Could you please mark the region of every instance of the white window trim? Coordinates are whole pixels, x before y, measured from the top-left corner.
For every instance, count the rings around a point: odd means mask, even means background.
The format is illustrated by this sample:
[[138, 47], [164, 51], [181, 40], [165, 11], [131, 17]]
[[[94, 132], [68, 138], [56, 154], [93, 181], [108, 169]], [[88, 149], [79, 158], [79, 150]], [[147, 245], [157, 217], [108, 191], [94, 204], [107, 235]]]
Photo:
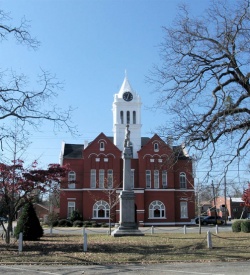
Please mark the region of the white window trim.
[[[147, 170], [145, 171], [146, 173], [146, 189], [151, 189], [151, 170]], [[149, 177], [149, 181], [148, 179]], [[149, 182], [149, 186], [148, 184]], [[148, 172], [150, 173], [147, 173]]]
[[[187, 180], [186, 173], [184, 172], [180, 172], [179, 177], [180, 190], [181, 189], [187, 189]], [[185, 187], [182, 187], [182, 183], [181, 178], [185, 178]]]
[[[168, 185], [167, 176], [167, 170], [163, 170], [162, 173], [162, 188], [165, 189], [166, 189]], [[166, 183], [163, 182], [166, 181]]]
[[159, 189], [159, 170], [154, 170], [154, 189]]
[[180, 218], [183, 219], [188, 219], [188, 202], [186, 201], [181, 201], [180, 204]]
[[[151, 202], [148, 209], [149, 209], [149, 215], [148, 219], [166, 219], [166, 208], [164, 204], [160, 201], [158, 200], [156, 200]], [[164, 211], [164, 216], [160, 215], [160, 217], [154, 217], [154, 216], [155, 207], [160, 207], [160, 213], [161, 213], [163, 209]], [[152, 208], [150, 207], [154, 207], [154, 208]]]
[[105, 170], [103, 169], [99, 169], [99, 188], [104, 188], [105, 182]]
[[[93, 212], [92, 210], [93, 219], [108, 219], [110, 214], [110, 209], [109, 205], [106, 201], [102, 200], [98, 201], [93, 205]], [[98, 212], [100, 207], [103, 207], [104, 209], [104, 215], [105, 213], [104, 217], [98, 217]]]
[[[76, 205], [75, 201], [68, 201], [67, 210], [67, 218], [70, 218], [72, 213], [73, 213], [74, 210], [75, 212], [75, 203]], [[71, 203], [71, 207], [70, 205]]]
[[90, 188], [96, 188], [96, 169], [91, 169], [90, 172]]

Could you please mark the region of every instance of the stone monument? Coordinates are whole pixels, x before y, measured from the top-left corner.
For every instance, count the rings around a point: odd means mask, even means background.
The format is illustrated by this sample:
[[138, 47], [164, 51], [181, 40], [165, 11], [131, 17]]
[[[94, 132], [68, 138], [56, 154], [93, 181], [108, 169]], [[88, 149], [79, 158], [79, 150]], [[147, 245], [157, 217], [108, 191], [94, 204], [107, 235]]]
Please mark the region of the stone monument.
[[135, 195], [133, 189], [131, 178], [131, 165], [132, 151], [130, 145], [130, 134], [129, 125], [126, 125], [124, 145], [123, 156], [122, 155], [123, 161], [123, 189], [119, 195], [120, 203], [120, 219], [118, 228], [110, 234], [115, 237], [128, 236], [143, 236], [144, 234], [139, 230], [136, 222], [135, 221]]

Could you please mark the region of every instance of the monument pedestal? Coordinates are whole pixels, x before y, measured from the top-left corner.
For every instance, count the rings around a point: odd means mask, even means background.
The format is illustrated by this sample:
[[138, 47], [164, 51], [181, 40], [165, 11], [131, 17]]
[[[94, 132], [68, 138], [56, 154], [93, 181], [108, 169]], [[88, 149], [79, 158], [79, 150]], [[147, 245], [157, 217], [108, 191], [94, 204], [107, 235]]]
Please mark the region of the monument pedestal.
[[135, 195], [132, 189], [131, 172], [131, 163], [132, 153], [130, 145], [130, 136], [129, 125], [127, 125], [126, 128], [124, 147], [123, 154], [123, 192], [122, 190], [119, 197], [120, 201], [120, 216], [119, 227], [110, 234], [115, 237], [128, 236], [144, 236], [144, 234], [139, 230], [136, 222], [135, 221]]
[[144, 234], [139, 230], [138, 229], [137, 223], [135, 221], [135, 206], [134, 202], [135, 200], [135, 196], [134, 191], [130, 190], [122, 190], [120, 196], [120, 224], [118, 228], [111, 233], [111, 235], [115, 237], [128, 236], [144, 236]]

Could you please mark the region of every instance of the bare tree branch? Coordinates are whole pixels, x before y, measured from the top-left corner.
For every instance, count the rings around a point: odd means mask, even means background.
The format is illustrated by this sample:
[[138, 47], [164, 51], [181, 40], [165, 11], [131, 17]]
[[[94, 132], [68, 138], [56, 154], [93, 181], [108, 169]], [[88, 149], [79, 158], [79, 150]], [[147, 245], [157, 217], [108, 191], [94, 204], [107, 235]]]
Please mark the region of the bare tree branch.
[[211, 161], [210, 166], [214, 165], [212, 159], [221, 154], [221, 149], [224, 150], [225, 164], [231, 163], [238, 157], [246, 156], [249, 151], [250, 107], [250, 85], [249, 81], [250, 73], [250, 19], [249, 0], [237, 0], [231, 7], [226, 0], [211, 1], [211, 5], [201, 17], [193, 18], [185, 5], [180, 6], [180, 12], [172, 26], [163, 28], [165, 35], [164, 41], [161, 46], [161, 64], [155, 67], [149, 81], [156, 85], [156, 89], [160, 96], [155, 107], [163, 109], [173, 122], [160, 126], [159, 131], [177, 140], [181, 140], [188, 146], [192, 146], [197, 150], [201, 150], [209, 156]]

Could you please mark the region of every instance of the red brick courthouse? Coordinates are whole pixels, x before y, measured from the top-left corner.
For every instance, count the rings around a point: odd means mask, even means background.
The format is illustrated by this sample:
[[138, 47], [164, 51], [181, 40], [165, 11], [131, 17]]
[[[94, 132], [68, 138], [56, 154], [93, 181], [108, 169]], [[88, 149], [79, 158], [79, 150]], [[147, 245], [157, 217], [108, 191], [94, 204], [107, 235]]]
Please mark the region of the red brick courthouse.
[[133, 156], [131, 163], [131, 180], [134, 187], [135, 197], [136, 220], [141, 226], [190, 224], [195, 215], [194, 181], [192, 175], [192, 160], [182, 146], [173, 146], [167, 143], [156, 134], [152, 137], [141, 137], [141, 100], [139, 95], [132, 89], [126, 76], [119, 92], [114, 95], [113, 108], [113, 138], [101, 133], [91, 142], [83, 144], [73, 144], [63, 143], [61, 153], [61, 164], [70, 164], [70, 171], [65, 182], [61, 184], [60, 197], [60, 218], [69, 218], [73, 210], [78, 210], [82, 215], [84, 220], [92, 220], [100, 223], [107, 222], [110, 214], [113, 223], [119, 223], [119, 203], [110, 209], [107, 188], [114, 189], [117, 197], [122, 188], [123, 174], [122, 152], [126, 125], [129, 125], [130, 133], [130, 145]]

